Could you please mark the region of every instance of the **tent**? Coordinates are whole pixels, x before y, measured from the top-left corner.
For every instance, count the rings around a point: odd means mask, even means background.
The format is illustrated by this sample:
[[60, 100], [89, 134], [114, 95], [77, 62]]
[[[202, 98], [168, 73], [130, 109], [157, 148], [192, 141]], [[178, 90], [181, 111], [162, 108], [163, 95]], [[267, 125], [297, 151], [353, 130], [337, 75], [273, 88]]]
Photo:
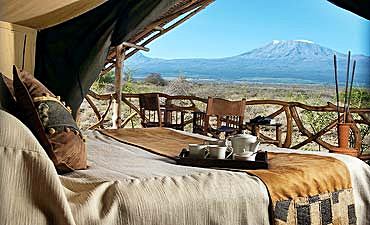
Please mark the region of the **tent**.
[[[78, 0], [60, 0], [56, 1], [40, 0], [0, 0], [0, 47], [2, 55], [0, 59], [0, 72], [11, 77], [11, 65], [14, 64], [31, 72], [55, 94], [61, 96], [75, 113], [93, 82], [101, 73], [105, 73], [117, 65], [116, 60], [122, 54], [127, 58], [139, 50], [146, 50], [145, 45], [174, 28], [210, 4], [213, 0]], [[370, 20], [369, 1], [365, 0], [352, 1], [348, 0], [328, 0], [333, 3]], [[118, 53], [113, 47], [125, 43]]]
[[[8, 224], [24, 220], [32, 224], [81, 224], [85, 223], [96, 224], [143, 224], [151, 222], [155, 224], [165, 223], [170, 224], [207, 222], [220, 224], [237, 222], [255, 224], [252, 220], [261, 221], [266, 224], [274, 219], [269, 212], [269, 205], [275, 207], [277, 217], [285, 219], [294, 214], [287, 212], [294, 206], [300, 207], [301, 221], [311, 220], [310, 213], [321, 214], [322, 221], [331, 222], [333, 212], [347, 212], [343, 219], [365, 224], [368, 220], [360, 217], [367, 215], [369, 192], [366, 188], [370, 182], [365, 178], [370, 176], [370, 172], [366, 165], [351, 158], [341, 161], [332, 158], [317, 164], [317, 156], [312, 155], [311, 161], [298, 161], [297, 165], [314, 165], [318, 172], [323, 167], [330, 168], [333, 172], [314, 180], [315, 171], [308, 170], [314, 183], [320, 192], [311, 195], [310, 183], [303, 180], [310, 176], [301, 175], [303, 188], [297, 187], [297, 179], [290, 178], [291, 184], [286, 186], [296, 191], [292, 193], [283, 189], [290, 197], [274, 202], [265, 182], [257, 177], [246, 174], [217, 171], [213, 172], [188, 167], [184, 169], [166, 162], [170, 160], [118, 141], [113, 143], [99, 134], [90, 140], [101, 147], [90, 149], [93, 165], [87, 173], [69, 177], [58, 176], [45, 152], [23, 124], [0, 109], [1, 129], [5, 130], [0, 137], [1, 146], [0, 164], [3, 178], [0, 187], [4, 201], [0, 216]], [[73, 107], [75, 113], [87, 91], [98, 76], [115, 67], [116, 77], [116, 101], [120, 99], [120, 62], [140, 50], [147, 50], [146, 45], [188, 19], [210, 4], [212, 0], [0, 0], [0, 72], [10, 77], [12, 63], [31, 72], [52, 91]], [[269, 182], [280, 188], [286, 184], [278, 180]], [[100, 156], [104, 148], [109, 149], [110, 157]], [[320, 187], [334, 187], [335, 192], [330, 192]], [[291, 175], [303, 171], [292, 167]], [[126, 168], [134, 168], [128, 173], [123, 173]], [[96, 163], [108, 165], [113, 167], [101, 167]], [[278, 172], [266, 172], [266, 177]], [[187, 137], [183, 134], [173, 141]], [[355, 196], [341, 194], [353, 192]], [[293, 158], [282, 155], [288, 161]], [[114, 171], [111, 177], [107, 171]], [[2, 95], [0, 86], [0, 104]], [[290, 180], [283, 176], [283, 181]], [[292, 199], [293, 195], [300, 198]]]

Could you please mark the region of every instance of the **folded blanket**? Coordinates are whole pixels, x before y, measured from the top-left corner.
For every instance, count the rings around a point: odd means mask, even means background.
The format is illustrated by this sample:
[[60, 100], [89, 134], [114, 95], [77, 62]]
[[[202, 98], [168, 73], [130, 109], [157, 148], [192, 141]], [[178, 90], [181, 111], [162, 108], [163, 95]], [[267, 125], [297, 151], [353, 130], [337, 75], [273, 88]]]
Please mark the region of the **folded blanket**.
[[350, 175], [345, 164], [334, 158], [315, 155], [300, 154], [292, 153], [268, 153], [269, 163], [269, 170], [261, 170], [247, 171], [248, 173], [253, 174], [260, 178], [266, 185], [270, 195], [272, 202], [274, 224], [351, 224], [356, 224], [356, 218], [354, 201]]
[[[341, 161], [334, 158], [315, 155], [311, 155], [290, 153], [269, 153], [269, 170], [254, 170], [244, 171], [258, 177], [264, 182], [269, 192], [272, 208], [271, 217], [275, 224], [356, 224], [357, 218], [356, 218], [354, 201], [350, 175], [346, 167]], [[110, 130], [103, 130], [102, 133], [121, 141], [139, 146], [149, 150], [172, 158], [178, 155], [183, 147], [190, 143], [201, 143], [201, 139], [184, 134], [175, 131], [162, 128], [152, 128], [150, 129], [132, 129]]]
[[205, 136], [201, 136], [197, 137], [196, 135], [191, 136], [183, 134], [179, 132], [169, 129], [156, 127], [154, 128], [136, 128], [114, 129], [106, 129], [98, 130], [102, 133], [122, 142], [142, 148], [160, 155], [165, 156], [172, 158], [178, 156], [182, 149], [188, 147], [188, 144], [202, 144], [205, 140]]

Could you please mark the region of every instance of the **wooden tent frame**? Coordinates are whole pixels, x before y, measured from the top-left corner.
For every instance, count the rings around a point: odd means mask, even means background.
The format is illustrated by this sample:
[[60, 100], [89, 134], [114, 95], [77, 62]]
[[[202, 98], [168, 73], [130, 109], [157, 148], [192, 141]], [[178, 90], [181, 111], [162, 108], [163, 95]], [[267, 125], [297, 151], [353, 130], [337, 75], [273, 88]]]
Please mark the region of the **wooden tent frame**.
[[[215, 0], [182, 0], [177, 3], [166, 12], [158, 19], [150, 24], [127, 41], [122, 43], [119, 45], [111, 48], [108, 53], [104, 67], [99, 76], [103, 76], [104, 75], [113, 69], [115, 69], [115, 92], [113, 95], [113, 114], [112, 118], [113, 126], [116, 129], [121, 127], [122, 120], [120, 116], [121, 114], [121, 98], [119, 97], [122, 93], [122, 71], [124, 64], [124, 60], [130, 57], [140, 50], [149, 51], [145, 46], [153, 41], [181, 24], [205, 8]], [[94, 108], [91, 101], [88, 102]]]

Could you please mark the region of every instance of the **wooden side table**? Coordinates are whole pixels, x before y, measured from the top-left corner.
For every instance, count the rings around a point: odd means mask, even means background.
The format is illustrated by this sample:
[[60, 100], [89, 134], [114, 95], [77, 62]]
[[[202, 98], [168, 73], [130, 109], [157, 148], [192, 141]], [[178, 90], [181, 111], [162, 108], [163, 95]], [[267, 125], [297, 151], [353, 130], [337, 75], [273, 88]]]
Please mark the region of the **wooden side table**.
[[[253, 123], [248, 122], [244, 124], [247, 126], [250, 126], [251, 128], [252, 135], [256, 136], [261, 139], [262, 139], [261, 143], [264, 143], [273, 144], [279, 147], [282, 147], [282, 143], [281, 138], [282, 131], [281, 130], [282, 124], [278, 123], [273, 124], [269, 124]], [[260, 131], [260, 127], [262, 126], [266, 126], [275, 127], [275, 139], [272, 139], [268, 137], [261, 137]]]
[[193, 133], [202, 134], [202, 135], [206, 135], [205, 126], [205, 119], [206, 113], [201, 111], [194, 111], [193, 113], [192, 111], [193, 117]]
[[185, 115], [185, 111], [177, 109], [171, 108], [165, 108], [164, 113], [164, 126], [167, 127], [179, 130], [184, 130], [185, 122], [185, 118], [184, 120]]

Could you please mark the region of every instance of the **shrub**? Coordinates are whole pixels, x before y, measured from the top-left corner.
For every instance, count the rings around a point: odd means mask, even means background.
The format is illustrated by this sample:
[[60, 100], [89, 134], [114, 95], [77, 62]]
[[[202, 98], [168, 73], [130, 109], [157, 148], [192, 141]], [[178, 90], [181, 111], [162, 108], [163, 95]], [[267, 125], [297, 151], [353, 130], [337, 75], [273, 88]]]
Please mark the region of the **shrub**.
[[[360, 108], [369, 108], [370, 106], [370, 91], [369, 89], [361, 88], [353, 88], [352, 90], [350, 103], [351, 105], [351, 107]], [[341, 92], [341, 96], [343, 100], [344, 98], [344, 92]]]
[[164, 91], [166, 94], [173, 95], [191, 95], [191, 93], [190, 92], [192, 88], [192, 84], [188, 81], [187, 81], [185, 77], [180, 75], [180, 76], [175, 79], [170, 81], [168, 85]]
[[115, 80], [115, 74], [113, 70], [110, 71], [104, 75], [98, 78], [97, 81], [100, 84], [113, 84]]
[[160, 86], [165, 86], [167, 83], [168, 82], [164, 79], [162, 77], [159, 73], [151, 73], [151, 74], [147, 76], [144, 80], [145, 83], [148, 83]]
[[124, 81], [122, 89], [123, 92], [130, 93], [135, 93], [137, 91], [134, 85], [133, 77], [133, 73], [130, 69], [126, 69], [128, 70], [124, 72]]

